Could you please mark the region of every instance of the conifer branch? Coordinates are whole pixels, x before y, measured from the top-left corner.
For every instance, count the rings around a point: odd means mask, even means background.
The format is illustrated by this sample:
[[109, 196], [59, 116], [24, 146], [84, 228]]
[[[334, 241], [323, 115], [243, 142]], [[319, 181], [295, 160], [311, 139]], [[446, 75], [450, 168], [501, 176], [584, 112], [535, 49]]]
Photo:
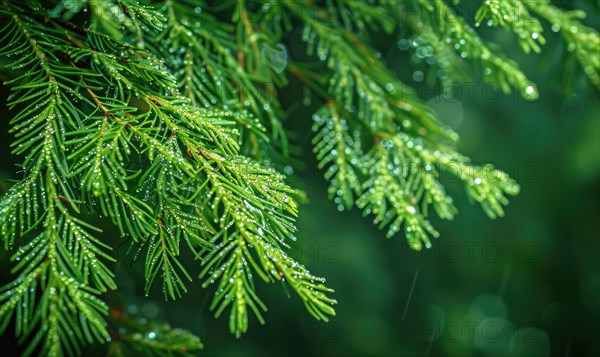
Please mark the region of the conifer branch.
[[[476, 165], [455, 148], [459, 136], [441, 123], [413, 89], [392, 72], [372, 42], [373, 34], [405, 32], [410, 48], [427, 57], [445, 83], [458, 82], [475, 75], [467, 66], [474, 63], [486, 81], [533, 101], [540, 93], [520, 67], [493, 43], [482, 39], [476, 26], [483, 23], [514, 32], [523, 52], [542, 53], [550, 36], [543, 34], [545, 20], [565, 38], [567, 54], [578, 60], [594, 88], [599, 89], [600, 61], [595, 53], [600, 43], [597, 31], [582, 24], [583, 12], [566, 12], [547, 2], [490, 0], [482, 3], [474, 19], [464, 18], [457, 1], [418, 0], [416, 12], [403, 13], [407, 1], [263, 1], [255, 8], [243, 0], [227, 1], [214, 8], [203, 1], [59, 1], [52, 9], [34, 0], [1, 2], [0, 54], [9, 60], [0, 69], [12, 91], [6, 106], [14, 112], [10, 120], [12, 154], [22, 157], [22, 176], [0, 199], [0, 237], [12, 256], [14, 280], [0, 288], [0, 333], [14, 320], [16, 336], [26, 345], [25, 354], [78, 355], [85, 344], [111, 340], [110, 352], [115, 355], [156, 352], [174, 356], [203, 347], [199, 340], [189, 333], [112, 311], [100, 298], [104, 292], [117, 288], [111, 267], [114, 260], [104, 234], [90, 219], [90, 213], [112, 223], [121, 237], [143, 259], [146, 295], [160, 279], [165, 299], [178, 299], [198, 274], [203, 286], [215, 289], [210, 309], [218, 316], [229, 313], [229, 329], [237, 338], [247, 331], [251, 313], [263, 324], [266, 307], [255, 288], [259, 281], [289, 285], [315, 318], [326, 321], [335, 314], [332, 290], [285, 251], [295, 242], [298, 191], [286, 184], [284, 176], [267, 167], [269, 161], [289, 160], [293, 151], [283, 122], [289, 112], [278, 99], [291, 75], [323, 101], [313, 115], [314, 153], [330, 185], [328, 191], [340, 211], [357, 206], [391, 237], [401, 231], [412, 248], [430, 247], [437, 232], [428, 219], [431, 210], [443, 219], [452, 219], [458, 212], [441, 179], [447, 173], [463, 182], [468, 197], [481, 205], [490, 218], [501, 217], [509, 196], [517, 194], [520, 186], [505, 173], [488, 164]], [[286, 40], [295, 25], [302, 25], [307, 60], [289, 63]], [[199, 262], [189, 267], [186, 254]]]

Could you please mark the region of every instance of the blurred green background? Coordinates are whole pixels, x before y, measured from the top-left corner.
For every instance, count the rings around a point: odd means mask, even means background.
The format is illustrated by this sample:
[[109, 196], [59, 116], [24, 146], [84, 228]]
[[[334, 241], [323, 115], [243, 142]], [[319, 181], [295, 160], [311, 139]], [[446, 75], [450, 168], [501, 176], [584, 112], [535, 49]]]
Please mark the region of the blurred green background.
[[[165, 320], [174, 326], [187, 328], [200, 336], [206, 347], [198, 355], [217, 356], [600, 356], [600, 290], [600, 107], [598, 97], [582, 76], [561, 76], [554, 71], [564, 65], [558, 51], [560, 39], [548, 30], [549, 45], [541, 62], [537, 56], [521, 54], [510, 34], [499, 31], [487, 35], [518, 61], [540, 88], [540, 99], [529, 103], [511, 94], [504, 94], [476, 79], [462, 87], [442, 88], [422, 80], [418, 71], [429, 68], [409, 51], [403, 51], [396, 45], [403, 36], [378, 37], [378, 46], [393, 70], [437, 110], [441, 119], [461, 134], [460, 150], [478, 163], [491, 162], [515, 177], [522, 187], [521, 193], [510, 201], [506, 217], [493, 221], [466, 199], [461, 186], [445, 178], [460, 212], [454, 221], [433, 220], [441, 235], [429, 251], [411, 252], [401, 235], [389, 240], [357, 211], [337, 212], [336, 205], [326, 199], [326, 185], [311, 153], [311, 114], [317, 102], [292, 82], [281, 101], [291, 104], [286, 123], [296, 134], [295, 142], [302, 148], [301, 163], [278, 168], [290, 174], [290, 183], [305, 189], [311, 202], [301, 208], [298, 240], [290, 253], [317, 274], [326, 276], [338, 299], [337, 316], [327, 324], [314, 321], [294, 294], [289, 300], [282, 285], [259, 285], [260, 294], [269, 308], [264, 327], [251, 317], [250, 331], [238, 341], [228, 333], [227, 316], [216, 320], [208, 310], [212, 290], [204, 290], [197, 283], [189, 285], [189, 293], [176, 303], [165, 303], [159, 286], [148, 298], [144, 297], [143, 269], [126, 257], [116, 266], [119, 290], [106, 295], [108, 302], [132, 314]], [[16, 177], [15, 158], [9, 155], [8, 117], [3, 108], [4, 123], [1, 127], [1, 179]], [[10, 278], [7, 253], [2, 251], [0, 279], [4, 283]], [[0, 338], [3, 349], [17, 348], [11, 329]], [[289, 60], [301, 57], [295, 46], [298, 34], [290, 36]], [[104, 354], [104, 348], [94, 347], [86, 355]], [[116, 232], [107, 229], [107, 238], [116, 243]], [[597, 27], [598, 13], [587, 19]], [[117, 257], [125, 257], [125, 248], [116, 250]], [[572, 93], [563, 93], [568, 85]], [[439, 96], [452, 93], [453, 98]], [[9, 89], [3, 88], [2, 99]]]

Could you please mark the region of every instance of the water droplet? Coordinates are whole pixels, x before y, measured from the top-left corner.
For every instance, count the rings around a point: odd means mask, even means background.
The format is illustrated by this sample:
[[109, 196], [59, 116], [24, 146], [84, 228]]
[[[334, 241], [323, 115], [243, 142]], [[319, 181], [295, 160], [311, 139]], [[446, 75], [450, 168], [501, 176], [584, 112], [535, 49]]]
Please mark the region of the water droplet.
[[418, 70], [414, 72], [412, 77], [415, 82], [419, 82], [423, 81], [424, 77], [424, 73], [422, 71]]
[[537, 89], [534, 85], [530, 85], [525, 88], [525, 92], [527, 96], [531, 99], [536, 99], [538, 96]]

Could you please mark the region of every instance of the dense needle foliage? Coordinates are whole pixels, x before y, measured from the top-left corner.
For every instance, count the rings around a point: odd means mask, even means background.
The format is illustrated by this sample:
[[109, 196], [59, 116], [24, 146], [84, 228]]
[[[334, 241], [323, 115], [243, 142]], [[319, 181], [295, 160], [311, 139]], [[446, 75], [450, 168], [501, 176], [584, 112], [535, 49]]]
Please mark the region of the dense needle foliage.
[[[415, 92], [393, 73], [370, 42], [378, 33], [403, 34], [405, 46], [428, 58], [429, 70], [442, 83], [458, 83], [476, 75], [507, 92], [515, 91], [528, 101], [538, 98], [538, 88], [498, 46], [481, 38], [475, 28], [483, 24], [514, 32], [524, 52], [542, 52], [547, 28], [563, 34], [566, 50], [596, 89], [600, 88], [599, 33], [579, 23], [584, 13], [562, 10], [547, 1], [482, 0], [474, 19], [463, 15], [454, 1], [413, 0], [299, 1], [191, 1], [74, 0], [40, 1], [2, 1], [0, 39], [1, 72], [12, 92], [6, 103], [11, 110], [12, 153], [23, 159], [18, 178], [0, 200], [0, 232], [4, 247], [12, 252], [14, 280], [0, 288], [0, 328], [3, 332], [12, 320], [27, 353], [40, 352], [47, 355], [80, 354], [82, 344], [111, 341], [113, 354], [177, 354], [202, 347], [196, 336], [155, 322], [140, 322], [116, 310], [111, 313], [101, 294], [117, 288], [111, 266], [115, 259], [94, 215], [114, 224], [134, 257], [145, 265], [146, 290], [161, 283], [166, 300], [180, 298], [195, 275], [214, 295], [210, 309], [218, 316], [229, 313], [229, 330], [238, 337], [248, 329], [250, 311], [262, 323], [265, 306], [254, 287], [259, 282], [284, 282], [295, 292], [315, 318], [326, 321], [334, 314], [332, 290], [286, 252], [293, 241], [301, 191], [287, 185], [272, 163], [294, 160], [293, 143], [283, 125], [287, 111], [276, 98], [292, 79], [314, 93], [321, 103], [314, 114], [314, 151], [329, 185], [329, 195], [341, 211], [357, 206], [390, 236], [400, 233], [415, 250], [430, 246], [438, 234], [427, 218], [433, 212], [442, 219], [452, 219], [457, 211], [439, 178], [446, 172], [464, 183], [467, 195], [479, 204], [492, 219], [503, 215], [508, 196], [517, 194], [520, 186], [505, 173], [490, 165], [476, 165], [455, 149], [457, 134], [440, 123]], [[289, 61], [285, 43], [295, 28], [301, 28], [308, 61]], [[180, 260], [184, 250], [198, 259], [197, 266], [184, 266]]]

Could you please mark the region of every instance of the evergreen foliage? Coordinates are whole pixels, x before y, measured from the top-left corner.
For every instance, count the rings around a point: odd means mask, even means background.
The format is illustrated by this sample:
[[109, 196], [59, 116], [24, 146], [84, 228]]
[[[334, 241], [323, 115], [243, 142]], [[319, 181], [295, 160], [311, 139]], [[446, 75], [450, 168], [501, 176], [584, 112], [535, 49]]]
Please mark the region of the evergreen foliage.
[[[248, 329], [250, 313], [262, 324], [265, 305], [255, 291], [256, 281], [287, 283], [315, 318], [326, 321], [335, 314], [331, 288], [285, 252], [295, 239], [295, 220], [303, 193], [285, 184], [285, 177], [268, 166], [270, 161], [292, 160], [292, 148], [282, 119], [287, 111], [277, 99], [277, 91], [296, 80], [323, 99], [314, 116], [314, 151], [330, 187], [329, 194], [341, 211], [357, 206], [391, 237], [401, 231], [412, 248], [430, 247], [438, 233], [427, 219], [432, 210], [442, 219], [452, 219], [457, 212], [439, 177], [449, 173], [464, 183], [467, 195], [480, 204], [490, 218], [502, 216], [510, 195], [518, 194], [519, 186], [507, 174], [487, 164], [478, 166], [456, 150], [457, 134], [440, 123], [411, 87], [400, 81], [370, 42], [377, 32], [410, 34], [406, 42], [415, 51], [426, 51], [442, 81], [458, 83], [478, 74], [507, 93], [514, 90], [530, 101], [538, 97], [538, 88], [498, 46], [482, 38], [475, 28], [482, 23], [514, 32], [523, 51], [541, 52], [547, 38], [541, 34], [548, 28], [563, 35], [568, 54], [577, 60], [594, 88], [600, 89], [599, 33], [581, 23], [584, 12], [561, 10], [549, 2], [486, 0], [472, 19], [461, 15], [457, 1], [416, 0], [314, 1], [189, 1], [76, 0], [42, 1], [2, 1], [0, 39], [1, 71], [12, 91], [6, 103], [13, 113], [10, 123], [12, 153], [22, 158], [21, 175], [0, 200], [0, 231], [4, 247], [12, 253], [14, 280], [0, 288], [0, 328], [3, 332], [13, 319], [16, 335], [26, 346], [26, 354], [40, 352], [46, 355], [80, 354], [83, 344], [111, 341], [112, 355], [142, 354], [175, 355], [203, 346], [196, 337], [158, 322], [141, 322], [134, 317], [111, 313], [101, 294], [117, 288], [111, 266], [115, 259], [94, 216], [112, 222], [137, 258], [144, 261], [147, 293], [155, 283], [162, 284], [166, 299], [176, 299], [186, 292], [186, 286], [198, 274], [203, 286], [215, 290], [211, 308], [217, 317], [228, 312], [230, 332], [239, 337]], [[284, 42], [295, 26], [301, 26], [309, 61], [288, 63]], [[184, 251], [198, 258], [197, 267], [185, 266], [180, 260]], [[468, 69], [468, 63], [481, 70], [481, 75]]]

